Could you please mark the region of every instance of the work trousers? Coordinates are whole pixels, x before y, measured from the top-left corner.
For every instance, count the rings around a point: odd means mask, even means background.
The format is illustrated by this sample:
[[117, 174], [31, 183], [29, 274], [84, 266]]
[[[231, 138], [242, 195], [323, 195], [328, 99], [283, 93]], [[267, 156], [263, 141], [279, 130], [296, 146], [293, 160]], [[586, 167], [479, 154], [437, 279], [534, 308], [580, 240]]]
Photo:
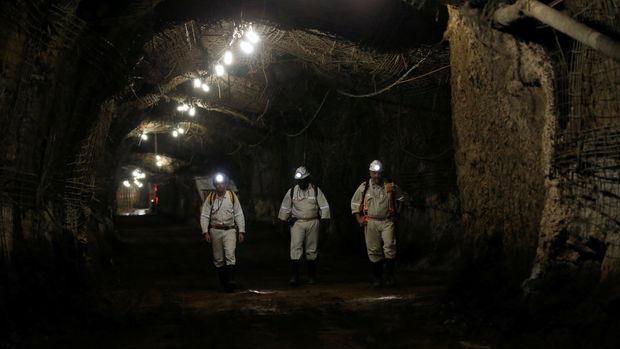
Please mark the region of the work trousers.
[[396, 257], [396, 242], [394, 222], [388, 219], [384, 220], [377, 220], [369, 219], [364, 229], [367, 252], [370, 261], [374, 263], [382, 260], [383, 258], [392, 259]]
[[290, 256], [291, 260], [299, 260], [303, 253], [305, 246], [305, 252], [306, 260], [311, 261], [315, 260], [317, 257], [317, 253], [319, 229], [319, 219], [304, 221], [298, 219], [291, 228]]
[[227, 265], [235, 265], [236, 261], [235, 257], [236, 243], [236, 229], [227, 229], [227, 230], [211, 228], [210, 230], [211, 236], [211, 241], [213, 252], [213, 260], [214, 264], [217, 268]]

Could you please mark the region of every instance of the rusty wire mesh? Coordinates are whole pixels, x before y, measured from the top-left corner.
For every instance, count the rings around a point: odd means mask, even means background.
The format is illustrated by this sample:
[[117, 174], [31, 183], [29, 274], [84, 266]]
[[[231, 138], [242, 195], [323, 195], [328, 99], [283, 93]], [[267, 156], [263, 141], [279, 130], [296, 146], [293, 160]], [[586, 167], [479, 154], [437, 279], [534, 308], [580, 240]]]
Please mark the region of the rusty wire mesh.
[[[560, 47], [557, 61], [558, 74], [556, 90], [557, 96], [557, 113], [560, 127], [554, 161], [554, 171], [560, 182], [563, 198], [573, 209], [574, 218], [569, 225], [568, 230], [576, 239], [587, 241], [592, 238], [605, 242], [607, 249], [603, 263], [603, 273], [620, 259], [620, 63], [619, 63], [573, 40], [570, 47]], [[620, 26], [620, 8], [611, 0], [585, 1], [578, 0], [569, 2], [571, 9], [580, 21], [601, 23], [608, 28], [617, 30]]]

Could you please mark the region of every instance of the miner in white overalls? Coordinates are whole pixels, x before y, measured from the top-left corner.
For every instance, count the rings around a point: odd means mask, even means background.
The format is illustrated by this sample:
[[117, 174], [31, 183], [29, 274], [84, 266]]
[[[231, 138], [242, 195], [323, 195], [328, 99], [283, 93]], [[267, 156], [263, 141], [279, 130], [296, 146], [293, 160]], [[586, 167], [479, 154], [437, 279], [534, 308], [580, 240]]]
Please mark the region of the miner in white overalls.
[[326, 226], [326, 221], [331, 218], [329, 205], [322, 191], [310, 181], [310, 174], [305, 167], [299, 167], [295, 172], [294, 177], [297, 183], [294, 187], [288, 190], [283, 199], [279, 213], [277, 218], [290, 224], [290, 254], [292, 275], [289, 283], [294, 286], [299, 285], [299, 274], [300, 260], [305, 248], [305, 253], [308, 269], [309, 283], [314, 284], [316, 277], [317, 259], [317, 250], [320, 225]]
[[216, 267], [221, 287], [227, 292], [233, 292], [236, 286], [234, 278], [235, 266], [236, 263], [235, 254], [237, 239], [241, 244], [245, 238], [245, 222], [243, 212], [237, 196], [234, 192], [228, 189], [228, 179], [222, 174], [217, 174], [213, 179], [216, 190], [208, 195], [202, 207], [200, 223], [202, 228], [202, 233], [206, 241], [212, 244], [213, 254], [213, 262]]
[[394, 275], [396, 252], [395, 222], [398, 209], [396, 204], [403, 201], [403, 197], [397, 187], [382, 177], [383, 167], [379, 160], [374, 160], [369, 167], [370, 178], [358, 187], [351, 201], [351, 210], [357, 221], [364, 229], [365, 240], [368, 256], [371, 263], [373, 278], [373, 286], [380, 287], [383, 283], [383, 271], [385, 267], [385, 286], [391, 286], [395, 284]]

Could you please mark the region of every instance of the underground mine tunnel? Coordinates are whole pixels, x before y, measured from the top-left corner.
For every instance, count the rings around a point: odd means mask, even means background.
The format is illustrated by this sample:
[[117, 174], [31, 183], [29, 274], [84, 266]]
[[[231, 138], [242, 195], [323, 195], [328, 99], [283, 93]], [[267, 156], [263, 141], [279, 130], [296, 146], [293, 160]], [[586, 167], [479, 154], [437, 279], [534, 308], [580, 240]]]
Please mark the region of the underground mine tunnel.
[[0, 3], [0, 252], [0, 347], [194, 348], [619, 348], [620, 342], [620, 6], [616, 0], [465, 1], [413, 0], [72, 0], [8, 0]]

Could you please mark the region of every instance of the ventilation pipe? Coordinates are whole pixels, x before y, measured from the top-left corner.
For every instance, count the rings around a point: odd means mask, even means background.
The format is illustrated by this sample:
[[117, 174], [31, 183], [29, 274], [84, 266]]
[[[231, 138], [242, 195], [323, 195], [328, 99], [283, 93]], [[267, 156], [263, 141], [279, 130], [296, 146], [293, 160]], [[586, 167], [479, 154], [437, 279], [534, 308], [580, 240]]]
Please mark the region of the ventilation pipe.
[[535, 0], [518, 0], [513, 5], [505, 5], [499, 9], [494, 14], [494, 21], [503, 26], [507, 26], [524, 16], [532, 17], [549, 26], [594, 49], [620, 62], [620, 43], [605, 35], [542, 3]]

